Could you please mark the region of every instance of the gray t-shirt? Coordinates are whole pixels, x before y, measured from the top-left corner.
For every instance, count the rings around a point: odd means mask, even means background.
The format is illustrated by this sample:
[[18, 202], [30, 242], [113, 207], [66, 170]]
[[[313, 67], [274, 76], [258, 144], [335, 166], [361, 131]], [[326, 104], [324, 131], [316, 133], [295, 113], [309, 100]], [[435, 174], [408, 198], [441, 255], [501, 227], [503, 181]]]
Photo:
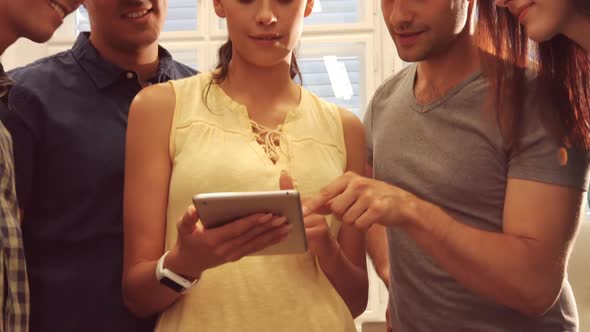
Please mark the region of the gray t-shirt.
[[[368, 137], [369, 162], [373, 165], [375, 178], [395, 185], [441, 207], [459, 221], [471, 226], [488, 231], [501, 232], [507, 177], [525, 179], [586, 189], [588, 164], [585, 152], [568, 150], [568, 163], [562, 167], [558, 160], [558, 146], [531, 111], [527, 113], [520, 149], [518, 155], [509, 155], [503, 147], [503, 139], [493, 118], [486, 118], [483, 110], [488, 84], [479, 72], [448, 92], [445, 96], [427, 105], [420, 105], [414, 97], [413, 88], [417, 66], [413, 65], [386, 81], [376, 93], [364, 119]], [[391, 296], [390, 311], [394, 332], [434, 331], [525, 331], [529, 332], [556, 331], [577, 331], [577, 312], [571, 288], [566, 280], [559, 300], [554, 307], [540, 319], [529, 318], [511, 309], [488, 300], [464, 288], [446, 272], [401, 229], [395, 228], [388, 231], [391, 262]]]

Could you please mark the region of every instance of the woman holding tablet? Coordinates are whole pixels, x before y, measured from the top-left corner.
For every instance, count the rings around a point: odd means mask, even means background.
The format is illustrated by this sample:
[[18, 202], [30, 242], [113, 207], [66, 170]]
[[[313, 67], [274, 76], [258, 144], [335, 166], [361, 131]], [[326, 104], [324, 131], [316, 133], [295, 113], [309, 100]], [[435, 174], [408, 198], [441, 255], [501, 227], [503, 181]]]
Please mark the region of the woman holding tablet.
[[304, 220], [309, 248], [308, 253], [291, 255], [248, 256], [284, 239], [290, 228], [283, 217], [261, 213], [245, 217], [216, 228], [204, 229], [190, 200], [194, 194], [213, 192], [269, 191], [295, 188], [304, 196], [317, 193], [319, 189], [346, 171], [365, 172], [364, 132], [360, 121], [353, 115], [319, 98], [295, 83], [294, 78], [300, 74], [293, 51], [301, 38], [303, 18], [311, 14], [314, 0], [213, 0], [216, 14], [227, 19], [229, 40], [219, 51], [219, 64], [215, 70], [186, 79], [147, 88], [138, 95], [131, 106], [127, 139], [125, 198], [125, 237], [124, 298], [129, 308], [139, 315], [161, 314], [156, 331], [352, 331], [356, 331], [353, 319], [364, 311], [368, 294], [364, 236], [352, 228], [320, 215], [307, 216]]

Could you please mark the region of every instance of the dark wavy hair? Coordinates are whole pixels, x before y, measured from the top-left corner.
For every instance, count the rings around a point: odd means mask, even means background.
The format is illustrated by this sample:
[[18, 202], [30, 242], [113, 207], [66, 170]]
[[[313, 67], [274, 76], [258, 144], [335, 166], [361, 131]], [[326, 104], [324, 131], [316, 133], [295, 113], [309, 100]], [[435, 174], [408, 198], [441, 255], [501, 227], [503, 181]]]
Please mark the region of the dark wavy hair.
[[[497, 7], [494, 0], [478, 0], [477, 38], [480, 49], [491, 57], [484, 57], [483, 69], [491, 83], [493, 104], [499, 125], [505, 139], [508, 149], [518, 148], [518, 142], [522, 131], [524, 106], [527, 95], [527, 70], [532, 70], [536, 77], [535, 81], [534, 98], [538, 106], [547, 105], [552, 107], [543, 107], [542, 119], [547, 127], [561, 143], [580, 148], [590, 149], [590, 55], [583, 48], [563, 35], [558, 35], [545, 42], [535, 43], [528, 38], [524, 29], [519, 23], [506, 9]], [[576, 8], [590, 17], [590, 0], [572, 0]]]

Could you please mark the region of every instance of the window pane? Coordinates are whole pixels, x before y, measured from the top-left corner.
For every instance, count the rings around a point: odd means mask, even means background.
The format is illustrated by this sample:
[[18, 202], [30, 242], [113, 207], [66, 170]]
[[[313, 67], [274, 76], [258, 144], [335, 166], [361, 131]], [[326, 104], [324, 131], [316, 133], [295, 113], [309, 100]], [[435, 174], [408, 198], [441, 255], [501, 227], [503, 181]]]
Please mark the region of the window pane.
[[303, 86], [323, 99], [341, 106], [351, 111], [360, 117], [361, 113], [361, 104], [360, 91], [361, 77], [360, 70], [361, 62], [358, 56], [323, 56], [307, 57], [303, 56], [298, 62], [302, 74], [303, 82]]
[[[315, 0], [312, 14], [304, 20], [305, 25], [347, 24], [356, 23], [360, 22], [360, 8], [361, 0]], [[225, 31], [226, 29], [226, 23], [225, 19], [219, 19], [219, 23], [218, 25], [220, 30]]]
[[305, 24], [308, 25], [331, 24], [337, 24], [354, 23], [359, 22], [359, 0], [315, 0], [313, 13], [305, 19]]
[[89, 23], [88, 14], [85, 7], [81, 5], [76, 13], [76, 29], [77, 29], [76, 33], [90, 31], [90, 27]]
[[198, 4], [198, 0], [169, 0], [168, 11], [168, 16], [163, 30], [168, 32], [171, 31], [193, 31], [197, 30], [198, 24], [197, 25], [198, 10], [197, 12]]
[[[194, 31], [198, 28], [197, 21], [197, 11], [198, 5], [197, 0], [169, 0], [168, 7], [168, 16], [162, 31], [168, 32], [175, 31]], [[77, 12], [76, 18], [77, 22], [76, 27], [76, 33], [83, 31], [90, 31], [90, 27], [88, 18], [88, 14], [85, 8], [82, 5]]]
[[196, 70], [203, 69], [199, 67], [198, 54], [197, 49], [182, 49], [166, 48], [171, 54], [174, 60], [175, 60]]

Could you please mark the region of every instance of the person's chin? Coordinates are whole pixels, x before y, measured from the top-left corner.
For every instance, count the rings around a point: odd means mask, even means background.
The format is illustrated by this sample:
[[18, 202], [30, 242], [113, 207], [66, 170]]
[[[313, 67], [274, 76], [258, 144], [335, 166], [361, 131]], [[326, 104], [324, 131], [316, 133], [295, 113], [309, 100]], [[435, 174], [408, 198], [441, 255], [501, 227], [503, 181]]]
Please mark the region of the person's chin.
[[534, 27], [526, 27], [526, 32], [529, 38], [534, 41], [538, 43], [545, 42], [550, 40], [555, 37], [558, 33], [557, 31], [553, 31], [550, 29], [541, 29]]
[[418, 62], [423, 60], [423, 56], [422, 56], [416, 52], [413, 52], [408, 50], [398, 49], [398, 55], [401, 60], [405, 62]]
[[130, 32], [130, 36], [134, 37], [143, 42], [150, 44], [157, 41], [161, 33], [161, 28], [158, 28], [154, 26], [145, 29], [139, 32], [131, 33]]
[[36, 43], [44, 43], [51, 39], [51, 38], [55, 32], [56, 29], [52, 27], [37, 27], [34, 31], [23, 36], [24, 37]]
[[394, 44], [395, 44], [398, 55], [399, 58], [405, 62], [416, 62], [419, 54], [418, 55], [419, 51], [417, 45], [413, 45], [409, 46], [400, 45], [396, 40], [394, 40]]
[[144, 34], [140, 35], [131, 35], [127, 38], [124, 38], [127, 40], [122, 40], [122, 44], [132, 48], [135, 49], [139, 49], [151, 46], [152, 45], [158, 41], [158, 34]]

